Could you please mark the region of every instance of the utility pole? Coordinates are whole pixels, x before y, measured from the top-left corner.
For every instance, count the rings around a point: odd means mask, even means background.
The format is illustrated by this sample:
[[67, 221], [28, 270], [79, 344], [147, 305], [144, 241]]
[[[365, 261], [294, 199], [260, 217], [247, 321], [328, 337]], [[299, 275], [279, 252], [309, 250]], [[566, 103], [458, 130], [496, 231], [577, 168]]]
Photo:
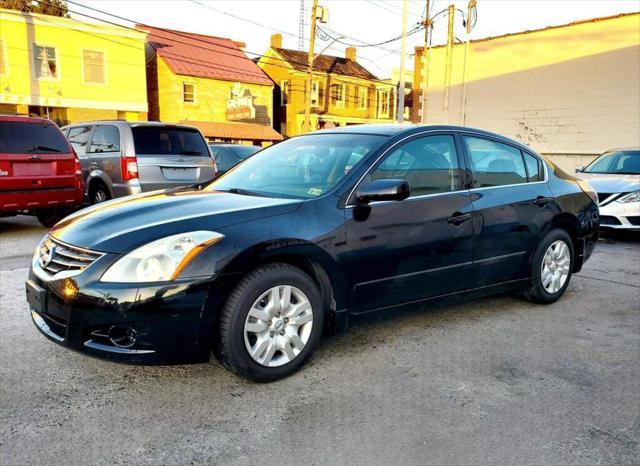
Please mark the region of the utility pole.
[[445, 84], [443, 104], [443, 108], [447, 113], [447, 124], [449, 121], [449, 105], [451, 81], [451, 74], [454, 38], [454, 23], [455, 5], [451, 4], [448, 8], [448, 28], [446, 52], [445, 80]]
[[304, 4], [305, 0], [300, 0], [299, 11], [299, 18], [298, 45], [298, 49], [303, 52], [304, 46]]
[[309, 132], [311, 125], [310, 119], [311, 105], [311, 96], [312, 76], [314, 56], [314, 52], [316, 29], [316, 25], [318, 4], [318, 0], [313, 0], [313, 3], [311, 11], [311, 20], [310, 27], [311, 25], [309, 44], [307, 71], [305, 91], [305, 101], [304, 132]]
[[402, 123], [404, 119], [404, 105], [405, 75], [406, 34], [408, 11], [408, 0], [403, 0], [402, 36], [401, 45], [401, 49], [400, 72], [398, 89], [397, 108], [397, 122]]
[[470, 35], [472, 27], [472, 17], [474, 14], [477, 4], [477, 0], [469, 0], [468, 5], [466, 23], [466, 37], [464, 50], [463, 71], [463, 80], [461, 104], [461, 125], [466, 125], [467, 84], [468, 62], [469, 51]]
[[425, 19], [424, 26], [425, 24], [425, 46], [423, 51], [422, 68], [422, 80], [421, 85], [422, 89], [421, 110], [421, 121], [424, 125], [427, 121], [427, 99], [428, 85], [429, 71], [430, 49], [431, 29], [432, 21], [430, 15], [430, 0], [426, 0]]

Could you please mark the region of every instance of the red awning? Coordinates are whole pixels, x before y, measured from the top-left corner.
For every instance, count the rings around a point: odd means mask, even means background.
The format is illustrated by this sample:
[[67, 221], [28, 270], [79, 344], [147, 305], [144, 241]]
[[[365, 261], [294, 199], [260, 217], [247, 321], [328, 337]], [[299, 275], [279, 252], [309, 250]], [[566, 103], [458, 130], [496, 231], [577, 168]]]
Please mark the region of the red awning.
[[270, 127], [263, 125], [248, 123], [213, 122], [201, 121], [197, 121], [183, 120], [183, 124], [191, 125], [197, 127], [207, 138], [218, 138], [238, 140], [265, 141], [280, 141], [284, 137]]

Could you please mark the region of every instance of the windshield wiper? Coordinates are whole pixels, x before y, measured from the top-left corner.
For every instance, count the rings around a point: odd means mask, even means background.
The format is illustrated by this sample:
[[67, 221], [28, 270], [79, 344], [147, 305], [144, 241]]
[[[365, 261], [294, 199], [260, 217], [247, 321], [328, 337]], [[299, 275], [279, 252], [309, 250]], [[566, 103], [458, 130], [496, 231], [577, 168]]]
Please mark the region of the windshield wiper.
[[47, 146], [43, 145], [35, 145], [31, 148], [26, 150], [26, 152], [44, 151], [57, 152], [59, 153], [62, 152], [61, 150]]
[[247, 190], [240, 188], [230, 188], [225, 192], [242, 195], [251, 196], [266, 197], [268, 197], [263, 194], [253, 191]]

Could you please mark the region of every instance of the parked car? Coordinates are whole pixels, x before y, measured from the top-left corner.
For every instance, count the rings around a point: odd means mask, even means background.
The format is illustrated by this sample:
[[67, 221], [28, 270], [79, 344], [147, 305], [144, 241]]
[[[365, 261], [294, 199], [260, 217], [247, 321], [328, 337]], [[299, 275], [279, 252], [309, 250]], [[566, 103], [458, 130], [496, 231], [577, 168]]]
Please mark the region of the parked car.
[[[287, 376], [300, 367], [319, 342], [326, 326], [344, 330], [351, 316], [410, 305], [515, 291], [535, 302], [549, 304], [563, 296], [571, 278], [591, 255], [599, 235], [597, 196], [586, 182], [570, 176], [521, 143], [485, 131], [449, 126], [363, 125], [332, 129], [294, 137], [260, 151], [211, 183], [139, 196], [85, 209], [57, 225], [41, 242], [34, 256], [26, 291], [34, 324], [53, 341], [88, 354], [125, 362], [152, 363], [207, 361], [212, 346], [226, 367], [250, 380], [267, 381]], [[77, 258], [58, 265], [58, 254]]]
[[258, 146], [237, 144], [209, 144], [216, 163], [217, 172], [218, 176], [224, 173], [243, 160], [252, 155], [262, 148]]
[[215, 165], [205, 139], [198, 129], [190, 126], [152, 122], [97, 121], [70, 125], [62, 129], [80, 158], [87, 199], [93, 205], [113, 198], [161, 189], [196, 184], [211, 180], [215, 175]]
[[605, 152], [584, 168], [580, 167], [576, 170], [580, 178], [587, 180], [592, 187], [597, 191], [599, 199], [601, 226], [605, 228], [631, 230], [640, 230], [640, 148], [627, 148], [623, 149], [613, 149]]
[[0, 217], [13, 216], [19, 214], [35, 215], [44, 226], [50, 227], [82, 203], [83, 197], [83, 187], [78, 158], [56, 124], [46, 119], [9, 115], [0, 115]]

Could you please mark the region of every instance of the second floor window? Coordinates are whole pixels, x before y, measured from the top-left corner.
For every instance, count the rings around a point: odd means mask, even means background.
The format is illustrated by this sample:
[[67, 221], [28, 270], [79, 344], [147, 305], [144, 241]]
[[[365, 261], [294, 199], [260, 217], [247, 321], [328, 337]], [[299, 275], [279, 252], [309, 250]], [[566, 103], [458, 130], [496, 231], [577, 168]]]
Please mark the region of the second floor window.
[[289, 90], [289, 83], [287, 80], [283, 80], [285, 81], [282, 81], [280, 86], [281, 94], [281, 105], [284, 105], [283, 106], [288, 104]]
[[100, 51], [83, 50], [83, 54], [84, 76], [85, 82], [92, 83], [105, 83], [104, 60], [104, 53]]
[[389, 117], [390, 103], [390, 92], [387, 90], [378, 90], [378, 105], [379, 117]]
[[361, 109], [366, 109], [368, 105], [368, 93], [369, 89], [366, 87], [361, 86], [359, 87], [358, 88], [358, 108]]
[[319, 107], [320, 105], [320, 82], [315, 80], [313, 80], [311, 86], [311, 106], [314, 107]]
[[46, 46], [42, 46], [34, 44], [33, 46], [34, 60], [34, 71], [37, 79], [57, 79], [58, 77], [56, 51], [54, 47]]
[[331, 84], [331, 102], [333, 106], [340, 107], [345, 107], [345, 84]]
[[188, 103], [194, 103], [195, 101], [195, 85], [191, 83], [183, 83], [183, 102]]

